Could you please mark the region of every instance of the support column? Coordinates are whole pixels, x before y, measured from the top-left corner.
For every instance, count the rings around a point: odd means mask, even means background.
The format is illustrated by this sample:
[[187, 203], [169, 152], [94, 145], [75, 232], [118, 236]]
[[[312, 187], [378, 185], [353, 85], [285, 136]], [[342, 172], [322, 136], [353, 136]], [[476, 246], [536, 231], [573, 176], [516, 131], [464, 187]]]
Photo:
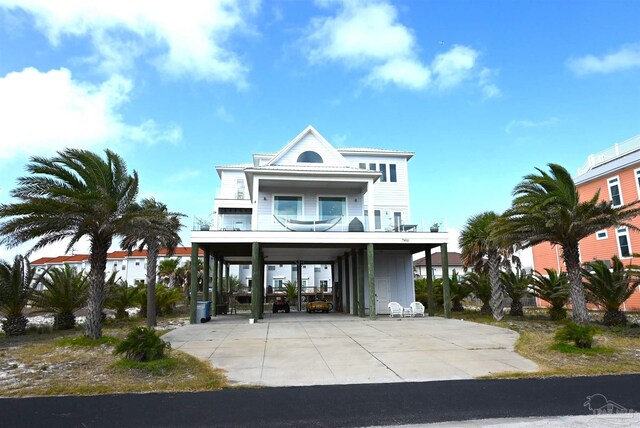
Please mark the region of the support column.
[[253, 320], [258, 320], [260, 315], [260, 296], [259, 289], [261, 285], [260, 282], [261, 277], [260, 270], [260, 246], [258, 242], [253, 242], [252, 247], [252, 278], [251, 301], [251, 312]]
[[212, 288], [211, 293], [212, 299], [212, 312], [213, 316], [217, 316], [217, 301], [218, 303], [217, 294], [218, 272], [218, 265], [220, 261], [220, 257], [214, 257], [213, 263], [212, 282]]
[[297, 276], [296, 280], [297, 284], [297, 308], [298, 312], [302, 312], [302, 262], [298, 261], [296, 262], [297, 270]]
[[200, 320], [197, 320], [197, 296], [198, 280], [197, 276], [198, 272], [198, 251], [199, 247], [198, 244], [192, 243], [191, 260], [191, 270], [190, 274], [191, 278], [190, 283], [190, 323], [195, 324]]
[[351, 251], [350, 261], [351, 259], [351, 278], [352, 304], [352, 314], [358, 317], [358, 280], [359, 272], [357, 262], [357, 252], [355, 249]]
[[[224, 263], [225, 265], [224, 257], [220, 257], [220, 259], [218, 265], [217, 283], [216, 290], [216, 299], [217, 305], [221, 304], [222, 302], [223, 280], [223, 273]], [[220, 315], [220, 313], [217, 314]]]
[[203, 300], [208, 302], [209, 298], [210, 273], [210, 251], [208, 247], [205, 247], [204, 250], [203, 276]]
[[364, 249], [358, 249], [357, 254], [358, 276], [358, 317], [365, 317], [365, 253]]
[[427, 282], [428, 302], [428, 315], [432, 318], [435, 314], [435, 301], [433, 283], [433, 275], [432, 258], [431, 249], [429, 246], [425, 251], [426, 277]]
[[225, 274], [226, 282], [225, 287], [227, 294], [227, 296], [226, 301], [222, 302], [227, 305], [227, 311], [229, 310], [230, 294], [230, 266], [229, 262], [225, 262]]
[[371, 242], [367, 246], [367, 262], [368, 280], [370, 303], [370, 320], [376, 320], [377, 316], [376, 303], [375, 280], [374, 267], [374, 246]]
[[259, 319], [263, 319], [264, 317], [265, 291], [265, 263], [264, 254], [261, 249], [259, 256], [260, 258], [260, 303], [259, 308], [260, 312], [259, 315]]
[[450, 289], [449, 278], [448, 263], [448, 259], [447, 244], [443, 243], [441, 246], [441, 252], [443, 283], [444, 312], [446, 318], [451, 318], [451, 312]]
[[[341, 297], [340, 308], [342, 311], [348, 313], [345, 309], [344, 303], [345, 301], [345, 290], [344, 273], [343, 256], [338, 256], [336, 261], [337, 265], [337, 271], [338, 271], [337, 275], [339, 283]], [[337, 305], [335, 301], [336, 307], [337, 310]]]
[[351, 273], [349, 267], [349, 253], [344, 253], [344, 314], [351, 314], [351, 279], [350, 275]]

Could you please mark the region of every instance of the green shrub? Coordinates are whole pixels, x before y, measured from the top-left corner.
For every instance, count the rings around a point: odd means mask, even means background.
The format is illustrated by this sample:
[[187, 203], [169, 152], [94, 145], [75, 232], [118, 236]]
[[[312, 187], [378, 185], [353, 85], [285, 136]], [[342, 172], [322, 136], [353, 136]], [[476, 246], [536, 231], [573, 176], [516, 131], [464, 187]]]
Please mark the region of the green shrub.
[[555, 337], [559, 342], [566, 342], [573, 341], [576, 347], [581, 348], [591, 348], [593, 341], [593, 337], [599, 330], [593, 326], [583, 326], [570, 322], [564, 327], [557, 331]]
[[150, 361], [160, 359], [164, 357], [164, 350], [170, 348], [170, 344], [166, 343], [156, 334], [155, 330], [147, 327], [136, 327], [130, 331], [124, 340], [117, 345], [114, 352], [117, 355], [124, 354], [126, 360], [137, 361]]

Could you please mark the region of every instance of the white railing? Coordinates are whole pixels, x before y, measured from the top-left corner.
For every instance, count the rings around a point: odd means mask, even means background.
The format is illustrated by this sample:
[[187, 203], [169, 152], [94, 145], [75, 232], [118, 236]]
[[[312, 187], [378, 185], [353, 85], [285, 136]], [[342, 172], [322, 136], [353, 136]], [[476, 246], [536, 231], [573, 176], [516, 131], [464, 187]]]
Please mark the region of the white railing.
[[640, 146], [640, 135], [624, 141], [602, 151], [588, 156], [587, 161], [582, 167], [578, 168], [577, 175], [579, 176], [587, 172], [594, 167], [622, 155], [638, 149]]

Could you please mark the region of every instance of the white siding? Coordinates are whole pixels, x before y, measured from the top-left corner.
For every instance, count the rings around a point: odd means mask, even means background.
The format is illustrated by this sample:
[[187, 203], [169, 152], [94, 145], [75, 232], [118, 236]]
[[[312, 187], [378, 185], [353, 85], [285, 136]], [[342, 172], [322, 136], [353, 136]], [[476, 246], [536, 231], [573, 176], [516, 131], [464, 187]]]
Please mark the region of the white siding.
[[[412, 269], [412, 258], [409, 251], [393, 251], [377, 250], [374, 255], [374, 263], [375, 277], [391, 278], [390, 285], [390, 301], [395, 301], [399, 303], [404, 307], [408, 307], [415, 299], [415, 294], [414, 281]], [[365, 282], [365, 308], [369, 310], [369, 290], [368, 283]], [[377, 308], [378, 313], [385, 312], [384, 308]]]
[[243, 180], [244, 186], [244, 195], [243, 199], [249, 199], [245, 175], [243, 171], [239, 170], [223, 170], [221, 174], [221, 186], [219, 190], [218, 198], [223, 199], [236, 199], [237, 193], [237, 180]]
[[300, 154], [306, 151], [313, 151], [317, 153], [322, 157], [324, 165], [341, 166], [345, 165], [345, 159], [341, 154], [331, 147], [328, 147], [320, 142], [314, 134], [308, 133], [298, 142], [281, 158], [275, 163], [278, 165], [295, 165]]

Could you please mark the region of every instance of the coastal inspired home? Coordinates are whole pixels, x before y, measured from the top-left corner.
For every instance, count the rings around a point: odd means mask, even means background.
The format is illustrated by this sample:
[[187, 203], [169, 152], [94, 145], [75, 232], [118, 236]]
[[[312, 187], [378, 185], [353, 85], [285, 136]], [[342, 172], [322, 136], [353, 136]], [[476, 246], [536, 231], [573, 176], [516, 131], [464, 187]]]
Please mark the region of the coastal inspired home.
[[[439, 246], [446, 253], [447, 232], [422, 232], [412, 219], [410, 207], [408, 162], [413, 156], [412, 152], [366, 148], [335, 148], [310, 125], [276, 153], [255, 153], [249, 163], [216, 167], [222, 184], [215, 197], [213, 217], [195, 220], [191, 237], [193, 258], [198, 250], [204, 250], [205, 271], [211, 271], [214, 308], [220, 296], [221, 278], [228, 275], [232, 266], [237, 265], [240, 279], [251, 287], [252, 317], [256, 319], [261, 317], [265, 300], [275, 280], [293, 279], [298, 287], [298, 301], [293, 306], [301, 310], [305, 270], [312, 267], [322, 292], [330, 293], [336, 309], [343, 312], [374, 318], [381, 313], [387, 313], [389, 301], [397, 301], [407, 308], [414, 299], [412, 255], [424, 250], [430, 259], [431, 249]], [[196, 303], [192, 301], [192, 322], [195, 322]], [[280, 274], [269, 277], [269, 273], [282, 269]], [[209, 294], [209, 286], [205, 286], [205, 300]]]
[[[611, 201], [615, 207], [640, 200], [640, 134], [596, 154], [589, 155], [587, 161], [578, 171], [574, 179], [581, 200], [591, 199], [598, 191], [600, 200]], [[600, 230], [580, 241], [580, 255], [582, 263], [597, 260], [604, 260], [607, 264], [615, 254], [626, 264], [630, 263], [639, 264], [640, 260], [632, 255], [640, 251], [640, 233], [623, 227]], [[561, 247], [545, 243], [533, 247], [534, 269], [543, 273], [545, 268], [552, 268], [558, 271], [565, 270]], [[623, 310], [640, 310], [640, 289], [636, 289], [635, 293], [624, 303]], [[640, 219], [636, 218], [631, 223], [640, 228]]]

